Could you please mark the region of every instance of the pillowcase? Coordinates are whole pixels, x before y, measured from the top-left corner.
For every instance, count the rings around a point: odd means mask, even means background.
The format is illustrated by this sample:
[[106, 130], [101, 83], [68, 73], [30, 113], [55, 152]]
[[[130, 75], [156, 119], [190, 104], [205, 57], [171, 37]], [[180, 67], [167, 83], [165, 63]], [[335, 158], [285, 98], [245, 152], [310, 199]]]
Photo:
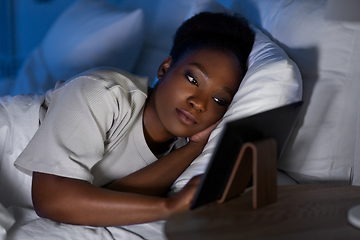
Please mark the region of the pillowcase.
[[273, 42], [263, 33], [254, 26], [252, 27], [256, 34], [254, 45], [248, 60], [248, 70], [221, 123], [215, 129], [210, 136], [209, 140], [203, 151], [192, 163], [174, 183], [169, 194], [179, 191], [193, 176], [204, 173], [213, 152], [220, 137], [220, 134], [226, 122], [242, 118], [287, 104], [302, 100], [302, 81], [300, 73], [297, 66], [278, 45]]
[[104, 0], [79, 0], [73, 4], [59, 16], [46, 35], [41, 43], [29, 56], [20, 70], [12, 94], [14, 95], [27, 92], [36, 93], [42, 93], [49, 89], [54, 87], [55, 83], [60, 80], [66, 80], [73, 76], [91, 68], [103, 66], [115, 67], [127, 71], [132, 71], [142, 47], [143, 41], [143, 13], [141, 9], [137, 9], [131, 12], [123, 12], [116, 6]]
[[231, 0], [230, 9], [239, 13], [271, 35], [297, 64], [302, 74], [304, 90], [304, 104], [294, 131], [285, 150], [278, 162], [278, 167], [283, 170], [298, 182], [302, 184], [318, 184], [323, 183], [340, 184], [353, 184], [360, 185], [360, 103], [360, 80], [360, 22], [348, 22], [325, 19], [327, 0], [307, 1], [289, 1], [279, 0], [267, 1], [251, 0], [241, 1]]

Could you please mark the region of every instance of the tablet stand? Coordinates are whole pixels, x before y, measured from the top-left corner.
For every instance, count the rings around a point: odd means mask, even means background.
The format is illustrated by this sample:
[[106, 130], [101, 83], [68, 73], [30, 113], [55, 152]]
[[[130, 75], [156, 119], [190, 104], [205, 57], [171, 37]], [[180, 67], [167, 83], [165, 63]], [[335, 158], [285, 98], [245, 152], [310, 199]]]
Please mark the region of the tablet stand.
[[277, 158], [276, 143], [274, 139], [269, 138], [267, 139], [245, 143], [241, 148], [233, 169], [222, 196], [217, 202], [222, 203], [233, 198], [240, 196], [248, 186], [252, 175], [253, 178], [253, 208], [256, 209], [275, 202], [277, 198], [277, 192], [276, 173], [277, 169], [276, 164]]

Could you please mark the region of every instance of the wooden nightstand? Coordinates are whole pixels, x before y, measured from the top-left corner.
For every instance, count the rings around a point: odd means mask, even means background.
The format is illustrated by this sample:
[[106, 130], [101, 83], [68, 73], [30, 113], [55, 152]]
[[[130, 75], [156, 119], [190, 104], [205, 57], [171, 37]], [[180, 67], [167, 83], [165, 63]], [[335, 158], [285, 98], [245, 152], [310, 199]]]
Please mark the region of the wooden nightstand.
[[174, 215], [168, 220], [165, 230], [167, 236], [169, 240], [185, 239], [189, 240], [193, 239], [197, 240], [226, 239], [277, 239], [299, 239], [303, 240], [320, 239], [360, 239], [360, 230], [354, 227], [348, 223], [347, 218], [348, 210], [352, 207], [360, 203], [360, 187], [352, 186], [326, 185], [292, 185], [290, 186], [277, 186], [278, 197], [276, 202], [256, 210], [252, 206], [252, 190], [246, 191], [242, 196], [221, 204], [216, 203], [212, 203], [191, 211], [182, 212]]

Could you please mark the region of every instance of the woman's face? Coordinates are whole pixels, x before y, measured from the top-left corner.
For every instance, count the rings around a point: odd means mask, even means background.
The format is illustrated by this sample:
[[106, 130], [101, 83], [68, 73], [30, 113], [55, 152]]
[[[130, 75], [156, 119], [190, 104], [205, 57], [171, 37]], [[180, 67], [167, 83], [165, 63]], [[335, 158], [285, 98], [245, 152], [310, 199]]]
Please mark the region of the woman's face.
[[241, 81], [241, 73], [238, 61], [233, 54], [224, 51], [207, 49], [201, 49], [189, 53], [183, 57], [174, 65], [170, 67], [171, 59], [167, 57], [159, 69], [158, 76], [160, 81], [154, 92], [155, 111], [161, 123], [168, 132], [174, 136], [181, 137], [189, 137], [205, 129], [220, 120], [225, 113], [237, 90]]

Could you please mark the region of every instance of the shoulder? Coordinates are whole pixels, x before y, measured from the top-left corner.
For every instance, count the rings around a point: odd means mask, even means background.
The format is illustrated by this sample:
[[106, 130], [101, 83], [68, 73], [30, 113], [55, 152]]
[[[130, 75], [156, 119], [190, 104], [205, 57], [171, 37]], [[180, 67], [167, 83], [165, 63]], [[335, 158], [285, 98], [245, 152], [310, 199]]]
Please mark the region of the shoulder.
[[47, 92], [45, 98], [45, 102], [44, 106], [48, 113], [55, 108], [74, 109], [74, 111], [78, 111], [81, 109], [92, 109], [91, 112], [100, 114], [98, 116], [108, 115], [114, 117], [120, 117], [130, 111], [132, 115], [141, 109], [146, 101], [147, 95], [147, 78], [141, 77], [124, 72], [114, 68], [95, 68], [82, 73], [70, 79], [59, 86], [55, 89]]
[[82, 81], [78, 79], [81, 79], [86, 82], [89, 81], [96, 85], [103, 85], [106, 89], [110, 89], [120, 87], [123, 91], [128, 92], [141, 92], [146, 95], [148, 86], [148, 78], [135, 75], [115, 68], [102, 67], [98, 68], [91, 69], [73, 78], [75, 80]]
[[87, 92], [100, 91], [102, 90], [106, 92], [115, 88], [121, 88], [124, 92], [128, 93], [133, 92], [137, 92], [146, 96], [147, 96], [148, 84], [148, 78], [146, 77], [138, 76], [115, 68], [102, 67], [98, 68], [94, 68], [79, 74], [71, 78], [66, 81], [62, 81], [58, 82], [54, 89], [48, 91], [47, 94], [51, 95], [55, 92], [62, 92], [65, 88], [67, 91], [72, 88], [72, 91], [79, 91], [85, 93]]
[[104, 102], [106, 98], [112, 102], [118, 102], [119, 98], [130, 101], [136, 100], [142, 102], [146, 100], [147, 96], [148, 82], [148, 78], [146, 77], [137, 76], [115, 68], [110, 68], [103, 67], [92, 69], [77, 75], [63, 83], [51, 91], [47, 92], [46, 97], [47, 103], [56, 100], [61, 96], [66, 95], [67, 97], [76, 98], [76, 97], [88, 99], [89, 102], [102, 100]]

